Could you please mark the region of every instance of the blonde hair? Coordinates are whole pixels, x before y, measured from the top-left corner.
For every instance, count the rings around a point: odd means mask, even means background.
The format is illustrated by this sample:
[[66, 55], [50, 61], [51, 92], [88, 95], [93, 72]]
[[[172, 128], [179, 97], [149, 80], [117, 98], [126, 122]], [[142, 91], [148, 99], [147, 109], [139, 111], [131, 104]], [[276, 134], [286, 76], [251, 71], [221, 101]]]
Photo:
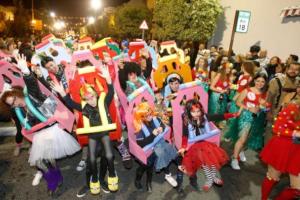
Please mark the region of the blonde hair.
[[141, 103], [134, 108], [133, 115], [133, 123], [135, 130], [136, 133], [140, 131], [142, 128], [142, 124], [146, 121], [146, 117], [149, 115], [155, 116], [158, 114], [154, 112], [154, 108], [147, 103], [148, 102], [144, 102], [142, 103]]
[[93, 86], [89, 84], [86, 83], [82, 85], [80, 89], [80, 94], [81, 98], [85, 99], [85, 96], [89, 94], [93, 94], [93, 95], [97, 96], [97, 94]]

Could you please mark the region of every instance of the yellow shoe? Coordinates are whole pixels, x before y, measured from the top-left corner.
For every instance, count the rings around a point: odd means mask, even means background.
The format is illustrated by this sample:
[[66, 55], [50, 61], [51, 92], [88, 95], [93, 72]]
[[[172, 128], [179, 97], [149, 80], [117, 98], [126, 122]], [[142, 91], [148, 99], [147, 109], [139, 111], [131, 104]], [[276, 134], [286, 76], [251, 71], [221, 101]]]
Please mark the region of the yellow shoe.
[[90, 181], [90, 190], [91, 194], [96, 195], [100, 193], [100, 182], [99, 181], [95, 182]]
[[114, 192], [118, 190], [118, 177], [117, 176], [115, 177], [108, 177], [108, 187], [110, 191]]

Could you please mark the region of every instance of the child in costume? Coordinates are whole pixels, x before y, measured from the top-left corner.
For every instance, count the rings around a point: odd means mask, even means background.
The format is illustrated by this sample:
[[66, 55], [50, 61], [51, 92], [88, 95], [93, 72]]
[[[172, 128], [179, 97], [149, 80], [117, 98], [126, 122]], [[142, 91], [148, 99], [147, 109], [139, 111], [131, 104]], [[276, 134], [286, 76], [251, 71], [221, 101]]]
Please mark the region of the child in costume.
[[[94, 133], [89, 134], [88, 151], [88, 158], [86, 172], [86, 177], [87, 185], [80, 190], [83, 195], [85, 194], [84, 192], [89, 188], [92, 194], [100, 194], [100, 184], [103, 190], [106, 188], [106, 183], [103, 176], [98, 177], [97, 161], [97, 157], [103, 148], [104, 156], [107, 162], [109, 175], [108, 178], [108, 189], [113, 192], [118, 190], [118, 179], [117, 175], [115, 171], [113, 150], [111, 142], [109, 136], [109, 131], [104, 131], [100, 132]], [[87, 103], [82, 109], [81, 105], [75, 102], [71, 99], [70, 95], [65, 93], [62, 86], [57, 84], [53, 84], [53, 89], [61, 95], [68, 106], [81, 112], [88, 118], [91, 126], [97, 126], [102, 125], [98, 106], [98, 95], [96, 92], [95, 87], [100, 87], [96, 81], [94, 86], [87, 84], [83, 84], [80, 90], [81, 98]], [[108, 108], [113, 98], [114, 94], [114, 89], [112, 85], [112, 81], [108, 71], [107, 66], [102, 66], [102, 76], [106, 79], [108, 86], [108, 92], [106, 97], [105, 95], [104, 108], [106, 109], [100, 112], [104, 112], [109, 122], [111, 122], [111, 119], [109, 115]], [[100, 178], [103, 179], [99, 181]]]
[[[187, 149], [188, 144], [188, 140], [209, 132], [210, 131], [209, 124], [209, 120], [222, 120], [227, 119], [232, 117], [236, 117], [236, 113], [228, 113], [220, 115], [206, 115], [200, 102], [197, 99], [187, 100], [183, 116], [182, 144], [182, 148], [178, 151], [182, 156], [182, 162], [180, 168], [181, 170], [190, 176], [190, 182], [193, 187], [198, 190], [197, 178], [196, 173], [199, 168], [203, 169], [206, 177], [206, 181], [203, 187], [203, 191], [208, 191], [212, 186], [214, 184], [221, 186], [223, 185], [223, 180], [217, 176], [217, 172], [229, 159], [226, 153], [223, 149], [219, 147], [215, 144], [202, 140], [197, 141], [193, 144]], [[178, 187], [178, 191], [182, 190], [181, 187], [183, 181], [183, 177], [177, 177]]]
[[[58, 126], [58, 123], [54, 123], [33, 133], [32, 145], [29, 157], [29, 162], [31, 166], [36, 166], [43, 174], [44, 179], [46, 180], [49, 192], [52, 196], [56, 190], [58, 186], [62, 183], [63, 179], [59, 168], [56, 164], [55, 159], [59, 159], [75, 153], [80, 150], [80, 146], [72, 136]], [[54, 114], [56, 107], [54, 101], [51, 96], [48, 97], [42, 93], [34, 76], [28, 69], [25, 56], [17, 55], [16, 59], [18, 63], [18, 68], [23, 72], [23, 78], [27, 88], [28, 93], [28, 97], [35, 108], [36, 107], [43, 116], [49, 118]], [[26, 116], [23, 124], [33, 126], [40, 123], [37, 116], [30, 108], [28, 101], [25, 101], [25, 95], [22, 88], [15, 87], [10, 90], [5, 92], [4, 93], [1, 98], [1, 102], [13, 108], [20, 108], [22, 113]]]
[[278, 115], [275, 119], [273, 127], [273, 138], [269, 141], [260, 154], [262, 161], [268, 165], [268, 170], [266, 176], [263, 181], [261, 188], [262, 195], [261, 200], [267, 200], [272, 189], [274, 185], [275, 185], [279, 182], [281, 174], [285, 173], [289, 173], [290, 183], [290, 187], [285, 188], [281, 193], [277, 195], [276, 200], [285, 200], [300, 199], [300, 163], [300, 109], [300, 88], [298, 88], [298, 99], [289, 103]]
[[241, 113], [237, 121], [237, 130], [234, 131], [235, 135], [231, 139], [235, 141], [233, 156], [231, 163], [232, 168], [236, 170], [240, 170], [238, 159], [240, 155], [240, 161], [246, 162], [246, 157], [242, 154], [240, 154], [246, 142], [248, 147], [255, 150], [262, 148], [263, 144], [263, 139], [265, 115], [266, 107], [268, 107], [266, 100], [267, 77], [263, 74], [257, 74], [253, 79], [252, 87], [245, 89], [239, 96], [236, 103], [239, 108]]
[[225, 63], [220, 66], [220, 67], [217, 74], [216, 75], [211, 81], [210, 89], [212, 91], [209, 97], [208, 112], [210, 114], [224, 114], [226, 110], [228, 101], [228, 97], [230, 86], [230, 77], [232, 66], [230, 63]]
[[137, 89], [145, 85], [147, 86], [149, 91], [152, 91], [149, 85], [141, 76], [142, 70], [140, 66], [137, 63], [133, 62], [120, 62], [119, 67], [119, 73], [118, 71], [119, 77], [119, 81], [121, 86], [127, 97]]
[[[147, 180], [146, 184], [148, 192], [152, 190], [151, 181], [152, 183], [152, 177], [153, 165], [156, 171], [160, 171], [163, 170], [165, 174], [165, 179], [174, 187], [178, 186], [176, 180], [172, 177], [168, 167], [171, 161], [175, 160], [177, 157], [177, 151], [174, 146], [166, 142], [164, 138], [161, 138], [154, 146], [153, 153], [149, 156], [147, 161], [147, 165], [140, 164], [136, 171], [136, 175], [135, 184], [136, 188], [140, 190], [142, 189], [141, 179], [145, 170], [147, 174]], [[136, 138], [137, 144], [143, 148], [144, 147], [152, 143], [157, 136], [167, 131], [166, 126], [162, 122], [160, 118], [156, 117], [154, 110], [147, 102], [140, 103], [135, 109], [133, 116], [133, 122], [136, 132]]]
[[210, 67], [206, 58], [202, 57], [200, 57], [197, 64], [196, 65], [193, 69], [193, 73], [192, 73], [194, 81], [195, 80], [200, 80], [203, 84], [203, 86], [206, 92], [207, 92], [209, 88], [210, 76]]
[[165, 86], [161, 92], [164, 99], [164, 103], [166, 108], [171, 108], [171, 100], [175, 98], [176, 97], [176, 93], [178, 92], [180, 84], [183, 82], [181, 77], [180, 75], [176, 73], [173, 73], [168, 75], [165, 82]]

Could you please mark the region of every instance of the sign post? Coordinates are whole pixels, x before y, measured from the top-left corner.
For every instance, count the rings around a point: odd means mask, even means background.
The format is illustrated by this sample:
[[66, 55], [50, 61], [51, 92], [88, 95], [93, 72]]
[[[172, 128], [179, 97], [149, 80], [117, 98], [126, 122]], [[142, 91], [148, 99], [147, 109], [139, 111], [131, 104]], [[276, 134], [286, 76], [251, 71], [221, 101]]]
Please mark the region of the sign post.
[[139, 29], [143, 30], [142, 31], [142, 38], [144, 41], [144, 34], [145, 30], [148, 30], [149, 29], [147, 24], [146, 20], [143, 20], [143, 21], [140, 26]]
[[246, 33], [248, 31], [248, 27], [250, 19], [251, 13], [250, 11], [246, 11], [236, 10], [234, 20], [234, 22], [232, 30], [231, 38], [229, 48], [229, 58], [232, 54], [232, 49], [234, 40], [235, 32], [244, 33]]

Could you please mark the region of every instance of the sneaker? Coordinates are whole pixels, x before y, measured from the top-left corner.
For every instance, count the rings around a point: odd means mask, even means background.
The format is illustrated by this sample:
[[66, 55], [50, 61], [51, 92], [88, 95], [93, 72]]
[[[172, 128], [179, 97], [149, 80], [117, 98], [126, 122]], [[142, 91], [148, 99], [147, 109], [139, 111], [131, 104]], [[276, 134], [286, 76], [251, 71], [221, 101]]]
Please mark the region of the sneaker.
[[235, 170], [240, 170], [240, 168], [239, 163], [237, 159], [232, 159], [231, 163], [231, 167]]
[[100, 182], [98, 181], [94, 182], [93, 183], [91, 179], [90, 184], [90, 190], [91, 194], [96, 195], [100, 193]]
[[177, 187], [177, 185], [178, 185], [176, 180], [172, 177], [171, 172], [170, 174], [166, 174], [165, 176], [165, 180], [173, 187]]
[[119, 183], [118, 178], [117, 176], [114, 177], [108, 177], [108, 187], [111, 192], [116, 192], [118, 189], [118, 181]]
[[239, 160], [242, 162], [246, 162], [247, 161], [244, 151], [241, 151], [239, 155]]
[[89, 187], [88, 186], [84, 186], [78, 191], [76, 196], [79, 198], [81, 198], [85, 196], [89, 190]]
[[17, 156], [15, 157], [19, 156], [21, 149], [21, 148], [18, 144], [15, 148], [14, 152], [14, 156]]
[[129, 153], [127, 148], [123, 142], [117, 147], [121, 155], [123, 164], [126, 169], [128, 169], [132, 168], [132, 162], [131, 155]]
[[81, 171], [86, 167], [86, 163], [85, 160], [81, 160], [78, 164], [76, 168], [76, 170], [80, 172]]
[[38, 170], [37, 173], [36, 173], [34, 178], [32, 182], [32, 186], [36, 186], [39, 185], [40, 181], [41, 180], [43, 176], [42, 172]]
[[176, 191], [177, 191], [179, 197], [183, 198], [185, 195], [183, 188], [180, 186], [181, 187], [176, 187]]
[[108, 185], [106, 181], [101, 181], [103, 182], [100, 182], [101, 187], [103, 192], [106, 193], [110, 193], [110, 191], [108, 187]]
[[224, 181], [220, 178], [215, 177], [213, 181], [213, 182], [216, 186], [221, 187], [224, 185]]

